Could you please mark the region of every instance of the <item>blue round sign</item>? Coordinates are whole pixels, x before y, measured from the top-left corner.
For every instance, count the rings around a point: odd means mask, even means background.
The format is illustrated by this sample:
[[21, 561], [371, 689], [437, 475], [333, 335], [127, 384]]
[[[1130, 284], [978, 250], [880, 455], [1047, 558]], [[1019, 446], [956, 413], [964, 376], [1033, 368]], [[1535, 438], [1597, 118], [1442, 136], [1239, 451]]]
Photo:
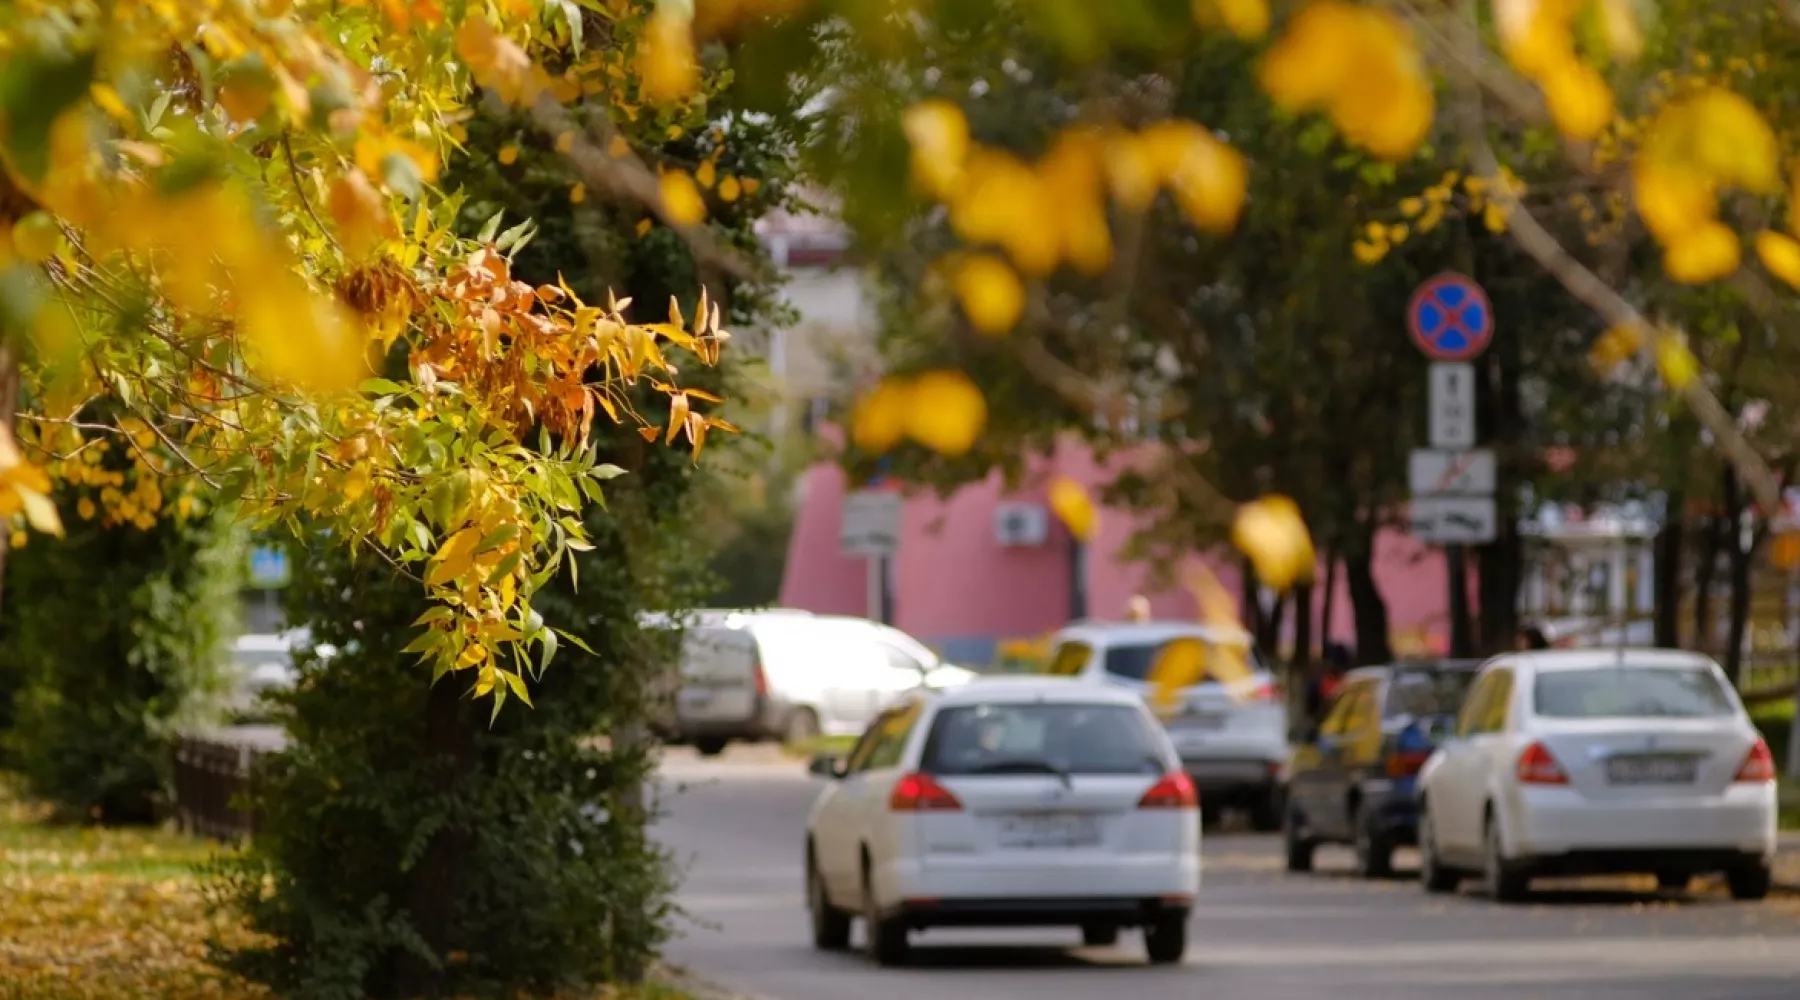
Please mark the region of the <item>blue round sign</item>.
[[1494, 326], [1493, 309], [1483, 289], [1470, 278], [1457, 273], [1443, 273], [1421, 284], [1410, 300], [1407, 312], [1407, 326], [1412, 339], [1427, 356], [1436, 361], [1466, 361], [1481, 354], [1491, 342]]

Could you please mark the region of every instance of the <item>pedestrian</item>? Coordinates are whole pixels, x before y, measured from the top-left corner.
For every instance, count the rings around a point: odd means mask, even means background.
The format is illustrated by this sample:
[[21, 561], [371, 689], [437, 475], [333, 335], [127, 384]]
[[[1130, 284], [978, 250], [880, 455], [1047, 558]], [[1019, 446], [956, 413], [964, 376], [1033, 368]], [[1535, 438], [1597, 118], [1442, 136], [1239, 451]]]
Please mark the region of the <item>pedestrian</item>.
[[1151, 608], [1149, 600], [1141, 594], [1131, 596], [1128, 602], [1127, 613], [1127, 621], [1135, 623], [1145, 623], [1151, 620]]
[[1515, 649], [1519, 651], [1534, 650], [1546, 650], [1550, 648], [1550, 643], [1544, 631], [1536, 624], [1526, 626], [1520, 630], [1515, 642]]

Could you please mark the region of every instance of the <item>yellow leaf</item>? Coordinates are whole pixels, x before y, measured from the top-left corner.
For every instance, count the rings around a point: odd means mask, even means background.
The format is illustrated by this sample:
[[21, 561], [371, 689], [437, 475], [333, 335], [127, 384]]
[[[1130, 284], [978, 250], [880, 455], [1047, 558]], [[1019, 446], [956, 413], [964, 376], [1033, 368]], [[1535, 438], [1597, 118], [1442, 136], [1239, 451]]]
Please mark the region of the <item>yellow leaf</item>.
[[1789, 531], [1777, 534], [1771, 539], [1769, 553], [1771, 563], [1779, 570], [1788, 571], [1800, 566], [1800, 533]]
[[1353, 243], [1352, 247], [1353, 255], [1357, 261], [1366, 265], [1371, 265], [1378, 262], [1384, 258], [1390, 249], [1390, 245], [1385, 240], [1377, 241], [1368, 241], [1358, 240]]
[[720, 183], [718, 189], [719, 198], [728, 203], [735, 202], [741, 194], [741, 186], [739, 180], [735, 176], [727, 175]]
[[1666, 246], [1710, 222], [1717, 209], [1716, 191], [1711, 180], [1693, 169], [1674, 169], [1657, 165], [1641, 157], [1633, 169], [1633, 194], [1637, 209], [1646, 226], [1657, 239]]
[[679, 225], [693, 225], [704, 219], [706, 214], [705, 204], [692, 178], [681, 170], [667, 170], [662, 173], [660, 179], [660, 190], [666, 212], [670, 220]]
[[476, 549], [482, 537], [480, 529], [476, 527], [467, 527], [458, 532], [442, 545], [434, 557], [434, 564], [427, 576], [427, 584], [434, 586], [447, 585], [463, 577], [474, 564]]
[[1587, 64], [1572, 57], [1554, 65], [1543, 78], [1542, 86], [1549, 112], [1558, 129], [1572, 138], [1590, 140], [1599, 135], [1612, 120], [1614, 109], [1612, 92], [1599, 72]]
[[1643, 46], [1643, 36], [1639, 25], [1633, 0], [1600, 0], [1604, 31], [1610, 51], [1616, 57], [1624, 61], [1631, 61], [1641, 54]]
[[1292, 18], [1281, 36], [1264, 57], [1257, 70], [1259, 84], [1275, 103], [1292, 112], [1308, 110], [1330, 99], [1350, 69], [1353, 53], [1345, 42], [1355, 34], [1356, 11], [1350, 4], [1329, 0], [1319, 0], [1304, 7]]
[[889, 378], [881, 381], [871, 392], [859, 399], [852, 413], [851, 430], [852, 441], [860, 451], [873, 455], [885, 453], [899, 443], [905, 432], [909, 385], [905, 381]]
[[585, 202], [587, 191], [584, 183], [578, 182], [570, 188], [569, 197], [571, 204], [579, 205]]
[[[472, 692], [475, 697], [484, 697], [493, 692], [497, 682], [496, 669], [491, 665], [482, 665], [477, 674], [477, 680]], [[458, 660], [457, 669], [467, 669], [483, 662], [487, 656], [487, 650], [481, 645], [471, 644]]]
[[1091, 539], [1096, 528], [1098, 515], [1086, 489], [1079, 483], [1066, 477], [1059, 476], [1050, 485], [1048, 492], [1049, 506], [1075, 539], [1085, 541]]
[[559, 153], [566, 154], [570, 152], [573, 148], [575, 136], [572, 131], [565, 131], [557, 135], [554, 145], [555, 150]]
[[1145, 676], [1152, 690], [1152, 705], [1164, 714], [1173, 707], [1181, 690], [1199, 683], [1204, 679], [1207, 668], [1206, 645], [1198, 637], [1179, 637], [1163, 643]]
[[1275, 591], [1285, 591], [1297, 583], [1310, 581], [1314, 571], [1316, 559], [1309, 533], [1296, 505], [1286, 496], [1269, 495], [1240, 507], [1232, 526], [1232, 543], [1248, 557], [1262, 583]]
[[1109, 138], [1105, 147], [1104, 158], [1106, 177], [1112, 196], [1122, 208], [1132, 212], [1143, 212], [1154, 200], [1162, 177], [1156, 168], [1156, 153], [1141, 137], [1127, 133], [1118, 133]]
[[1571, 57], [1574, 51], [1570, 24], [1575, 5], [1558, 0], [1494, 0], [1494, 19], [1501, 43], [1501, 50], [1508, 60], [1526, 76], [1538, 79], [1556, 63]]
[[936, 198], [946, 199], [953, 194], [970, 150], [969, 126], [958, 106], [946, 100], [931, 99], [912, 106], [902, 115], [902, 129], [909, 142], [912, 175], [921, 188]]
[[1792, 287], [1800, 288], [1800, 242], [1791, 237], [1772, 231], [1765, 230], [1755, 237], [1755, 246], [1759, 259], [1768, 271]]
[[1591, 346], [1588, 357], [1593, 368], [1602, 375], [1609, 373], [1620, 364], [1632, 357], [1642, 346], [1644, 334], [1642, 329], [1633, 325], [1620, 325], [1611, 328], [1600, 335]]
[[1741, 247], [1737, 234], [1728, 226], [1716, 221], [1708, 221], [1667, 245], [1664, 258], [1665, 272], [1676, 281], [1685, 284], [1701, 284], [1722, 278], [1736, 271], [1740, 263]]
[[374, 252], [384, 240], [398, 234], [398, 228], [380, 195], [360, 169], [355, 169], [334, 181], [327, 197], [327, 209], [338, 229], [339, 236], [345, 250], [353, 257], [364, 257]]
[[977, 330], [992, 335], [1004, 334], [1014, 327], [1023, 309], [1025, 297], [1024, 286], [1004, 261], [990, 254], [978, 254], [961, 261], [956, 270], [954, 284], [965, 313]]
[[368, 375], [367, 338], [357, 320], [333, 297], [313, 292], [298, 275], [269, 263], [256, 268], [236, 284], [240, 302], [239, 327], [254, 364], [266, 374], [308, 391], [326, 393], [354, 389]]
[[56, 254], [63, 242], [61, 230], [54, 218], [46, 212], [39, 210], [25, 215], [13, 224], [11, 235], [13, 248], [21, 258], [35, 264], [41, 264]]
[[1780, 186], [1780, 148], [1775, 134], [1758, 110], [1740, 95], [1721, 88], [1710, 87], [1667, 105], [1650, 125], [1642, 145], [1641, 159], [1660, 170], [1693, 172], [1710, 181], [1760, 194], [1774, 193]]
[[1184, 214], [1197, 228], [1216, 233], [1229, 232], [1236, 224], [1247, 192], [1248, 168], [1244, 156], [1227, 144], [1202, 130], [1196, 133], [1172, 179], [1173, 193]]
[[509, 143], [499, 149], [497, 156], [498, 161], [503, 165], [511, 165], [517, 162], [519, 151], [516, 145]]
[[372, 472], [367, 462], [357, 462], [347, 471], [342, 486], [343, 495], [348, 502], [355, 502], [366, 494], [372, 478]]
[[938, 370], [921, 374], [914, 379], [905, 399], [905, 431], [910, 438], [931, 450], [949, 457], [961, 456], [969, 451], [985, 426], [987, 411], [985, 400], [980, 391], [966, 375], [957, 370]]
[[1698, 374], [1698, 362], [1681, 338], [1664, 332], [1658, 336], [1655, 343], [1655, 352], [1658, 370], [1664, 384], [1672, 390], [1679, 392], [1692, 383]]
[[54, 501], [45, 493], [15, 485], [28, 522], [37, 531], [59, 537], [63, 535], [63, 527]]
[[1219, 16], [1229, 30], [1240, 39], [1253, 40], [1260, 38], [1267, 32], [1270, 22], [1270, 11], [1266, 0], [1195, 0], [1196, 14], [1202, 13], [1203, 5], [1215, 8]]
[[1405, 24], [1388, 11], [1334, 0], [1317, 0], [1298, 13], [1258, 67], [1259, 83], [1277, 104], [1294, 113], [1324, 107], [1347, 140], [1385, 159], [1399, 159], [1412, 153], [1428, 134], [1436, 106], [1430, 76]]
[[697, 167], [693, 177], [701, 187], [708, 189], [713, 188], [716, 182], [716, 166], [712, 160], [705, 160]]
[[669, 104], [686, 98], [697, 90], [700, 78], [694, 45], [691, 19], [677, 4], [664, 2], [658, 4], [644, 33], [638, 64], [641, 90], [647, 100], [659, 104]]

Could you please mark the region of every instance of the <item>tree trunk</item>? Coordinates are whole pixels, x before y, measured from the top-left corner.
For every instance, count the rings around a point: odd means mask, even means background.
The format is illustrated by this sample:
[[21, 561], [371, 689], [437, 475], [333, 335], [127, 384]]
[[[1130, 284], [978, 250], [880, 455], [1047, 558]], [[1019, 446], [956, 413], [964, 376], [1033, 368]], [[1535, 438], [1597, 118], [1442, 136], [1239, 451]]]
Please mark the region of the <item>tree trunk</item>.
[[1459, 545], [1446, 546], [1447, 587], [1449, 591], [1448, 610], [1450, 656], [1458, 658], [1467, 658], [1473, 655], [1473, 638], [1470, 627], [1467, 574], [1465, 559], [1466, 547]]
[[1710, 509], [1702, 520], [1700, 552], [1695, 569], [1695, 595], [1693, 613], [1693, 625], [1694, 629], [1693, 648], [1702, 652], [1711, 652], [1715, 633], [1711, 600], [1716, 566], [1721, 545], [1720, 518]]
[[1327, 549], [1325, 555], [1325, 569], [1324, 590], [1320, 613], [1319, 643], [1322, 651], [1330, 645], [1333, 640], [1334, 610], [1339, 564], [1339, 559], [1334, 551]]
[[[443, 991], [442, 963], [449, 950], [452, 922], [468, 847], [468, 831], [453, 823], [435, 832], [410, 875], [406, 908], [408, 917], [433, 958], [403, 952], [397, 963], [393, 996], [437, 998]], [[474, 762], [474, 727], [456, 682], [448, 676], [431, 686], [426, 705], [424, 750], [433, 772], [433, 795], [450, 796]]]
[[1356, 662], [1361, 665], [1386, 663], [1392, 660], [1387, 607], [1372, 574], [1372, 543], [1361, 551], [1347, 555], [1344, 560], [1346, 581], [1352, 605], [1356, 636]]
[[1263, 631], [1263, 610], [1260, 599], [1259, 584], [1253, 567], [1247, 557], [1240, 560], [1240, 593], [1241, 615], [1244, 626], [1253, 638], [1259, 639]]
[[1685, 499], [1680, 491], [1672, 491], [1667, 498], [1664, 521], [1655, 540], [1654, 563], [1654, 586], [1656, 603], [1653, 642], [1659, 648], [1680, 648], [1680, 626], [1679, 613], [1682, 588], [1682, 566], [1685, 543]]
[[1520, 379], [1524, 366], [1524, 337], [1504, 337], [1477, 362], [1492, 364], [1493, 376], [1477, 380], [1477, 418], [1497, 450], [1496, 487], [1497, 537], [1476, 550], [1476, 644], [1481, 653], [1491, 654], [1510, 649], [1519, 628], [1518, 598], [1523, 562], [1523, 541], [1517, 531], [1519, 483], [1528, 470], [1523, 468], [1521, 443], [1524, 423]]
[[1743, 667], [1743, 647], [1751, 600], [1751, 549], [1742, 543], [1748, 511], [1735, 470], [1727, 465], [1723, 480], [1723, 491], [1726, 507], [1727, 554], [1729, 567], [1728, 592], [1728, 630], [1722, 665], [1734, 687], [1740, 684]]
[[1295, 589], [1293, 597], [1294, 625], [1294, 643], [1292, 664], [1295, 675], [1304, 675], [1310, 666], [1313, 658], [1314, 593], [1312, 585], [1304, 585]]

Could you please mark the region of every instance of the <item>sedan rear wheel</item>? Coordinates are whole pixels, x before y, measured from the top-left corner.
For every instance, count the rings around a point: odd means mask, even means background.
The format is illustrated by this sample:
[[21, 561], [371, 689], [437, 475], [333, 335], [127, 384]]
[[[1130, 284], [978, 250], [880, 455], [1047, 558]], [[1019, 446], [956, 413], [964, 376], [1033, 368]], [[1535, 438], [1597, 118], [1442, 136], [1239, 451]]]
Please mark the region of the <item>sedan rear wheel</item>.
[[1304, 835], [1301, 817], [1296, 808], [1290, 807], [1284, 813], [1285, 820], [1283, 827], [1286, 857], [1286, 871], [1298, 873], [1310, 872], [1313, 867], [1315, 844]]
[[872, 878], [865, 862], [863, 877], [863, 893], [865, 930], [869, 955], [879, 966], [904, 966], [909, 954], [908, 929], [902, 921], [882, 915], [873, 887]]
[[1421, 803], [1418, 821], [1418, 835], [1420, 859], [1420, 883], [1427, 893], [1446, 893], [1455, 891], [1461, 880], [1457, 873], [1443, 864], [1439, 851], [1429, 809]]
[[1179, 963], [1185, 954], [1187, 945], [1187, 913], [1171, 913], [1157, 916], [1145, 928], [1146, 953], [1152, 965], [1169, 965]]
[[1772, 870], [1766, 863], [1752, 862], [1731, 869], [1727, 874], [1728, 887], [1734, 900], [1753, 901], [1764, 899], [1772, 889], [1773, 883]]
[[1510, 903], [1522, 901], [1528, 893], [1529, 878], [1520, 867], [1503, 856], [1497, 820], [1490, 814], [1485, 827], [1485, 880], [1488, 894], [1493, 901]]
[[1392, 874], [1392, 858], [1394, 849], [1383, 831], [1378, 828], [1374, 815], [1359, 804], [1353, 815], [1354, 831], [1354, 846], [1358, 870], [1365, 878], [1384, 878]]
[[809, 850], [807, 862], [807, 891], [813, 942], [817, 949], [829, 951], [842, 951], [849, 946], [851, 930], [851, 914], [834, 906], [830, 902], [822, 876], [819, 872], [813, 855]]

